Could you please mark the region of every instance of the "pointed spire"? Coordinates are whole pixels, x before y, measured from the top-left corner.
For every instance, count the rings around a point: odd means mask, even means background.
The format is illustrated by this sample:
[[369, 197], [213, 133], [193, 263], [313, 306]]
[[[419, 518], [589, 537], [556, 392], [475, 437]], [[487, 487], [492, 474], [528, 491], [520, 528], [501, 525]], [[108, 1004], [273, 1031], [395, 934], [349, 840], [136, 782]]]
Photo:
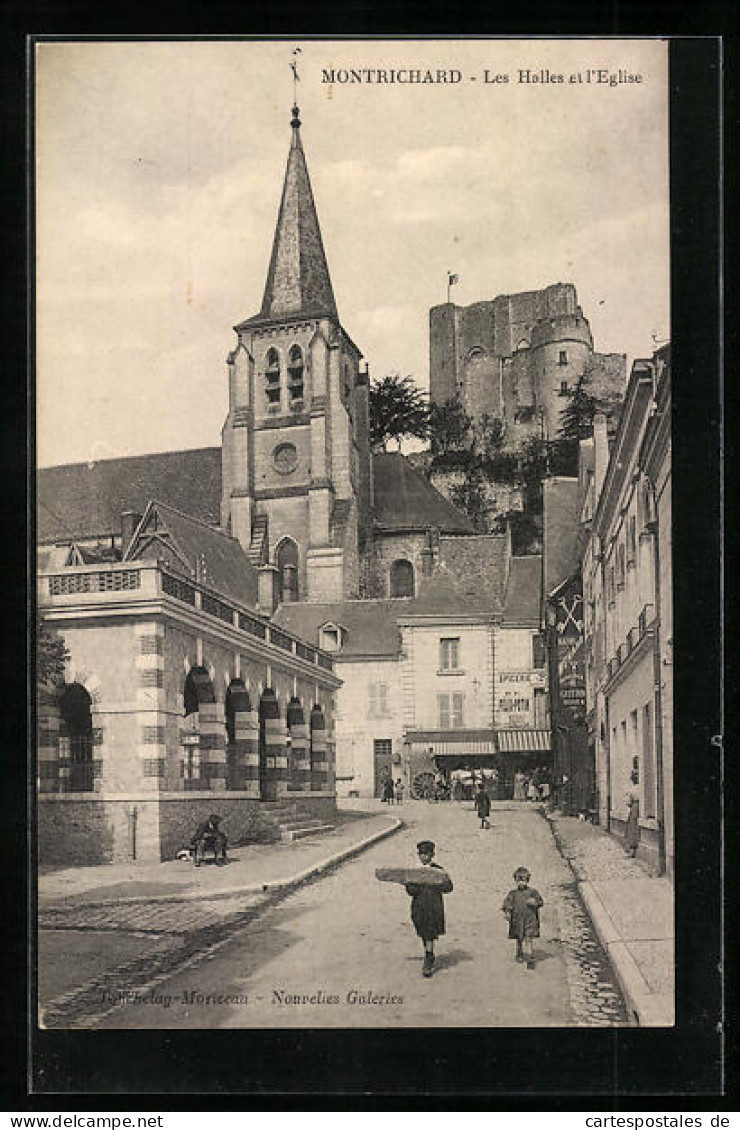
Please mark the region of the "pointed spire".
[[292, 136], [274, 242], [259, 320], [278, 319], [290, 315], [326, 315], [338, 316], [300, 134], [301, 123], [297, 106], [292, 106]]

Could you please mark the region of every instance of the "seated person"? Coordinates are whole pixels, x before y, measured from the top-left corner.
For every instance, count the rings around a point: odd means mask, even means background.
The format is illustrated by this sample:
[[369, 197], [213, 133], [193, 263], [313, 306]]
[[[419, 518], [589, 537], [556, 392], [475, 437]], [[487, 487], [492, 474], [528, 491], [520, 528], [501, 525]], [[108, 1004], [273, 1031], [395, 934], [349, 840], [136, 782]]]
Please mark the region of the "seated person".
[[227, 836], [220, 829], [220, 817], [215, 814], [211, 814], [208, 819], [200, 824], [191, 842], [194, 853], [194, 862], [197, 867], [200, 863], [199, 856], [208, 848], [213, 848], [217, 864], [225, 863], [226, 857]]

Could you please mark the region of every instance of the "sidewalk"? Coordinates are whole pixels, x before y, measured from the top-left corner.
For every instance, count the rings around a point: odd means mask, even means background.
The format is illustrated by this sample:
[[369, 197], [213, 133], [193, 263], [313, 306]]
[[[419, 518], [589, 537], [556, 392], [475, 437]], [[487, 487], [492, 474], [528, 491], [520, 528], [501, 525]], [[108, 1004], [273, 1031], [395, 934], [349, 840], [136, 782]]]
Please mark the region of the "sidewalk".
[[191, 861], [172, 860], [158, 863], [123, 863], [55, 870], [40, 875], [38, 885], [38, 905], [40, 914], [52, 909], [149, 903], [180, 902], [184, 900], [229, 898], [242, 894], [253, 894], [279, 888], [303, 879], [396, 830], [401, 821], [395, 815], [357, 811], [340, 813], [338, 823], [331, 832], [291, 842], [255, 844], [229, 849], [227, 865], [217, 867], [209, 860], [197, 869]]
[[172, 861], [156, 864], [117, 864], [60, 870], [40, 875], [38, 886], [38, 974], [40, 1003], [46, 1026], [62, 1026], [72, 1017], [87, 1014], [93, 1017], [102, 1000], [130, 985], [161, 976], [186, 961], [197, 961], [229, 938], [230, 933], [258, 913], [266, 903], [397, 831], [403, 824], [394, 814], [341, 811], [334, 831], [293, 842], [249, 845], [231, 850], [226, 867], [207, 863], [196, 869], [190, 861]]
[[652, 876], [644, 864], [627, 856], [618, 840], [592, 824], [550, 813], [548, 817], [559, 847], [577, 879], [579, 892], [620, 983], [631, 1019], [638, 1025], [664, 1027], [674, 1025], [674, 891], [669, 879]]

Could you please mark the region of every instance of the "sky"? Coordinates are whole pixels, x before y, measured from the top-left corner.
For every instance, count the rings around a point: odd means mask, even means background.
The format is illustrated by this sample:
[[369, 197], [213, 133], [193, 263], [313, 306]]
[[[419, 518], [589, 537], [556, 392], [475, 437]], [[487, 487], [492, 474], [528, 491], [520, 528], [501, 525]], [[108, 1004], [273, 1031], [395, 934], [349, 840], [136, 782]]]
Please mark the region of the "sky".
[[[559, 282], [574, 282], [598, 351], [645, 357], [670, 336], [667, 85], [667, 46], [663, 41], [614, 40], [280, 41], [59, 42], [36, 45], [36, 194], [37, 462], [42, 466], [218, 444], [228, 405], [226, 358], [236, 341], [232, 326], [260, 309], [289, 147], [293, 49], [300, 46], [297, 92], [306, 155], [340, 319], [368, 362], [371, 378], [398, 371], [428, 388], [428, 311], [447, 297], [447, 271], [459, 274], [451, 299], [461, 305]], [[460, 73], [459, 82], [396, 83], [321, 81], [332, 68]], [[617, 78], [640, 74], [642, 82], [596, 82], [599, 69]], [[508, 74], [508, 83], [485, 80]]]

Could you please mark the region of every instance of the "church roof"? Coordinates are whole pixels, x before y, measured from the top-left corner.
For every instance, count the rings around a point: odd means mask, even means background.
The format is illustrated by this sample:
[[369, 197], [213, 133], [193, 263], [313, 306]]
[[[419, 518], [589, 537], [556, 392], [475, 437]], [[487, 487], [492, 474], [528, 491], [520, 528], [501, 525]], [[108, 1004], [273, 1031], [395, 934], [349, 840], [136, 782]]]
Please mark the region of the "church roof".
[[135, 537], [125, 555], [125, 560], [166, 559], [174, 570], [198, 579], [206, 586], [251, 606], [256, 605], [258, 592], [257, 572], [248, 560], [239, 542], [230, 536], [161, 502], [152, 501]]
[[402, 453], [377, 453], [373, 457], [374, 492], [376, 525], [387, 530], [438, 528], [442, 533], [473, 533], [473, 527], [466, 515], [446, 499], [434, 488], [421, 471], [415, 469]]
[[143, 515], [149, 500], [155, 498], [207, 524], [217, 525], [220, 517], [221, 477], [221, 448], [215, 447], [119, 458], [38, 469], [37, 476], [38, 514], [37, 537], [40, 544], [120, 534], [122, 512], [130, 510]]
[[[120, 533], [121, 514], [127, 510], [142, 514], [152, 498], [209, 525], [218, 526], [220, 519], [221, 483], [221, 448], [215, 447], [104, 460], [45, 468], [37, 471], [38, 515], [37, 539], [40, 544], [104, 537]], [[448, 501], [399, 452], [373, 455], [376, 525], [387, 531], [436, 527], [444, 534], [472, 533], [469, 519]]]
[[301, 141], [298, 108], [293, 107], [292, 136], [269, 269], [260, 313], [241, 325], [250, 325], [293, 317], [338, 316], [304, 152]]
[[503, 625], [514, 625], [539, 626], [540, 622], [541, 603], [540, 599], [542, 579], [542, 559], [540, 555], [512, 557], [507, 584], [502, 621]]

